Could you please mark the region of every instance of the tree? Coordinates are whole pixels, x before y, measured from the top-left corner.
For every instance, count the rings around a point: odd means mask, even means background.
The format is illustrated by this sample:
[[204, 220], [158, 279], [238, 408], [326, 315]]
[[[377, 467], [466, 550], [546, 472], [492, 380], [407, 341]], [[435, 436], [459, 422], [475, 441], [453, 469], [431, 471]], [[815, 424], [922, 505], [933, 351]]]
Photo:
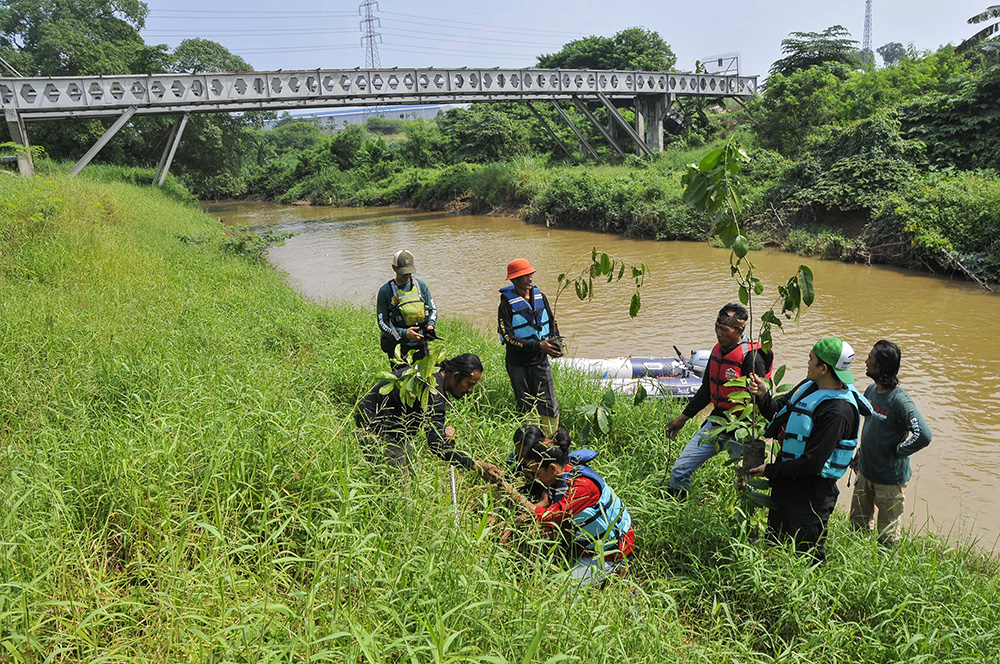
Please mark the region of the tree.
[[843, 114], [843, 106], [848, 103], [841, 91], [853, 72], [843, 64], [831, 62], [805, 69], [798, 70], [786, 75], [779, 72], [772, 75], [762, 95], [753, 102], [751, 122], [760, 147], [775, 150], [787, 156], [794, 156], [805, 148], [811, 139], [821, 136], [829, 130], [828, 125], [836, 123]]
[[485, 163], [504, 160], [530, 152], [527, 127], [513, 119], [506, 109], [497, 108], [491, 104], [472, 105], [466, 109], [453, 109], [448, 111], [437, 122], [442, 134], [452, 146], [452, 153], [460, 159]]
[[25, 76], [96, 75], [136, 73], [151, 73], [166, 70], [168, 60], [166, 45], [147, 46], [138, 32], [144, 27], [149, 7], [139, 0], [5, 0], [0, 6], [0, 56], [7, 60]]
[[780, 73], [787, 76], [799, 70], [830, 62], [842, 63], [854, 69], [862, 68], [863, 63], [860, 52], [856, 47], [858, 41], [850, 39], [850, 34], [843, 26], [835, 25], [820, 33], [812, 32], [791, 32], [791, 38], [782, 40], [781, 45], [785, 57], [772, 64], [771, 74]]
[[670, 70], [675, 66], [676, 58], [670, 47], [657, 32], [638, 27], [632, 27], [619, 32], [612, 37], [591, 36], [566, 43], [561, 50], [553, 54], [544, 54], [537, 57], [539, 68], [592, 69], [612, 69], [654, 71], [663, 71]]
[[908, 51], [900, 42], [890, 42], [880, 47], [876, 50], [882, 59], [885, 66], [890, 67], [908, 57]]
[[174, 62], [171, 70], [178, 72], [196, 73], [201, 72], [229, 72], [252, 71], [253, 67], [241, 57], [232, 53], [219, 43], [210, 40], [199, 38], [184, 39], [173, 53]]

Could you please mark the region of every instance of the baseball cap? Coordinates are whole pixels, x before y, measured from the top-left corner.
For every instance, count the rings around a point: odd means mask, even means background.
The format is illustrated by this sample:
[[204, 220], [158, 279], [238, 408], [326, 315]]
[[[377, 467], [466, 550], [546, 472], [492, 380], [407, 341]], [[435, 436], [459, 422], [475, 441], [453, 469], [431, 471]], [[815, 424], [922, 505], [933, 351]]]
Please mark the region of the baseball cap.
[[837, 378], [845, 384], [852, 384], [856, 381], [850, 371], [850, 366], [855, 356], [855, 351], [848, 342], [836, 337], [826, 337], [815, 344], [812, 350], [818, 358], [832, 367]]
[[393, 258], [392, 265], [398, 273], [405, 275], [411, 274], [415, 272], [415, 269], [413, 256], [408, 250], [401, 250], [396, 252]]
[[524, 275], [535, 273], [535, 271], [532, 267], [527, 259], [521, 258], [516, 258], [508, 263], [507, 268], [507, 279], [511, 280]]

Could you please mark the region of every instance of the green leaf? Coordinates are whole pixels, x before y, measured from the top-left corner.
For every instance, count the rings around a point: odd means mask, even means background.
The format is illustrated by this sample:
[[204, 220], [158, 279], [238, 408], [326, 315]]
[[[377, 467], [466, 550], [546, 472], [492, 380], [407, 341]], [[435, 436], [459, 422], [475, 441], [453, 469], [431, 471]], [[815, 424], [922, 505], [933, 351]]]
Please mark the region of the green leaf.
[[612, 388], [607, 389], [602, 398], [602, 402], [603, 407], [610, 410], [614, 408], [615, 403], [616, 399], [616, 394]]
[[718, 165], [719, 161], [723, 154], [725, 148], [718, 148], [705, 155], [699, 164], [698, 169], [704, 173], [708, 173]]
[[641, 305], [641, 299], [638, 291], [632, 295], [629, 311], [630, 318], [635, 318], [639, 312]]
[[810, 268], [804, 265], [800, 265], [798, 273], [798, 283], [802, 293], [802, 302], [808, 307], [813, 303], [815, 296], [815, 292], [813, 282], [813, 274]]
[[626, 266], [624, 261], [622, 261], [619, 270], [617, 278], [619, 280], [621, 279], [624, 273]]
[[762, 349], [766, 352], [772, 349], [773, 342], [770, 324], [765, 324], [760, 333], [760, 340]]
[[648, 395], [647, 391], [641, 383], [637, 385], [633, 401], [633, 405], [636, 406], [640, 405], [647, 397]]
[[602, 274], [611, 274], [611, 262], [610, 258], [607, 253], [602, 253], [600, 260], [600, 268]]
[[766, 478], [762, 477], [751, 477], [746, 480], [747, 485], [759, 490], [762, 490], [770, 488], [769, 482]]
[[388, 383], [379, 389], [379, 395], [386, 395], [390, 393], [394, 389], [395, 385], [394, 383]]
[[543, 622], [539, 624], [538, 629], [522, 660], [522, 664], [530, 664], [539, 650], [546, 623]]
[[739, 291], [738, 296], [740, 301], [743, 305], [747, 305], [749, 301], [749, 294], [746, 287], [742, 286], [739, 286]]
[[731, 248], [736, 239], [739, 234], [738, 227], [735, 221], [731, 219], [725, 219], [720, 221], [719, 225], [717, 227], [717, 233], [726, 248]]
[[780, 384], [785, 374], [786, 370], [786, 365], [780, 365], [774, 372], [772, 380], [773, 384], [776, 385]]
[[741, 234], [734, 239], [733, 246], [733, 252], [740, 258], [745, 257], [749, 251], [749, 244], [747, 238]]
[[775, 506], [774, 501], [767, 495], [756, 491], [750, 490], [745, 493], [745, 497], [750, 503], [760, 507], [771, 509]]
[[755, 295], [761, 295], [764, 290], [764, 286], [763, 281], [756, 277], [751, 277], [751, 281], [753, 290]]
[[605, 434], [610, 431], [610, 424], [606, 410], [602, 408], [598, 408], [596, 415], [596, 422], [597, 428], [600, 433]]

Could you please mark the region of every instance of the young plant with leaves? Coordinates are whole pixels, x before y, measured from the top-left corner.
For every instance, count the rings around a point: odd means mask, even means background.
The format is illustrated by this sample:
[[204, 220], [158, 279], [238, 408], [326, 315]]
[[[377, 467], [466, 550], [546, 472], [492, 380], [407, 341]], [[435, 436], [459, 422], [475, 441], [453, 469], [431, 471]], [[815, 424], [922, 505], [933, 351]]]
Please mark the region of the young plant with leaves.
[[[709, 153], [697, 164], [690, 164], [682, 178], [684, 202], [709, 215], [712, 221], [711, 235], [717, 237], [730, 252], [729, 260], [731, 276], [737, 281], [739, 301], [749, 309], [748, 336], [754, 338], [754, 298], [764, 294], [765, 284], [754, 274], [755, 266], [749, 256], [749, 241], [741, 231], [739, 216], [743, 210], [741, 172], [751, 158], [735, 139], [730, 139], [724, 146]], [[744, 389], [728, 395], [728, 399], [741, 405], [726, 411], [725, 417], [716, 417], [713, 434], [730, 436], [743, 446], [742, 466], [737, 472], [738, 487], [743, 488], [747, 480], [747, 470], [764, 462], [763, 432], [767, 422], [757, 408], [755, 399], [745, 390], [747, 377], [740, 377], [725, 384]], [[798, 322], [802, 307], [811, 305], [815, 297], [812, 270], [801, 264], [795, 274], [777, 288], [777, 296], [760, 318], [757, 341], [760, 349], [749, 352], [767, 352], [771, 350], [773, 339], [773, 327], [783, 327], [782, 318]], [[749, 509], [766, 504], [766, 497], [754, 490], [767, 486], [766, 481], [750, 480], [745, 495]], [[788, 386], [777, 387], [786, 371], [783, 364], [774, 373], [770, 384], [778, 391], [788, 390]]]
[[[577, 276], [568, 278], [565, 272], [558, 275], [558, 289], [552, 305], [554, 311], [560, 295], [572, 286], [580, 301], [590, 301], [593, 296], [595, 279], [605, 279], [606, 283], [621, 281], [627, 271], [634, 281], [635, 289], [630, 299], [629, 314], [630, 318], [636, 318], [641, 307], [641, 289], [647, 270], [646, 264], [633, 265], [618, 257], [599, 251], [594, 247], [590, 256], [590, 264], [581, 270]], [[609, 388], [598, 403], [581, 406], [576, 411], [585, 419], [579, 435], [581, 442], [586, 443], [594, 431], [600, 434], [606, 434], [610, 431], [616, 396], [614, 391]], [[634, 398], [636, 404], [641, 403], [647, 395], [645, 387], [638, 385]]]

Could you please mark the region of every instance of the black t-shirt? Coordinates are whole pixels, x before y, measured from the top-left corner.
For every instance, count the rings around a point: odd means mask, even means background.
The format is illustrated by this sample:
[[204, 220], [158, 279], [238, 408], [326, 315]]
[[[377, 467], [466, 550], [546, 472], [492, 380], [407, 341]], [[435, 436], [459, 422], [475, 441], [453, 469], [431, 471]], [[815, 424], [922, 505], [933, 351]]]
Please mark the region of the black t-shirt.
[[[376, 434], [392, 436], [414, 436], [426, 422], [427, 426], [426, 435], [429, 448], [433, 454], [447, 461], [458, 464], [467, 469], [474, 467], [475, 461], [464, 452], [455, 449], [454, 442], [445, 437], [445, 416], [448, 405], [443, 386], [443, 374], [435, 373], [436, 389], [432, 390], [426, 411], [419, 410], [419, 402], [410, 407], [403, 403], [398, 387], [383, 395], [379, 390], [390, 381], [379, 381], [359, 403], [355, 416], [357, 427], [366, 429]], [[401, 367], [393, 372], [398, 378], [407, 367]]]

